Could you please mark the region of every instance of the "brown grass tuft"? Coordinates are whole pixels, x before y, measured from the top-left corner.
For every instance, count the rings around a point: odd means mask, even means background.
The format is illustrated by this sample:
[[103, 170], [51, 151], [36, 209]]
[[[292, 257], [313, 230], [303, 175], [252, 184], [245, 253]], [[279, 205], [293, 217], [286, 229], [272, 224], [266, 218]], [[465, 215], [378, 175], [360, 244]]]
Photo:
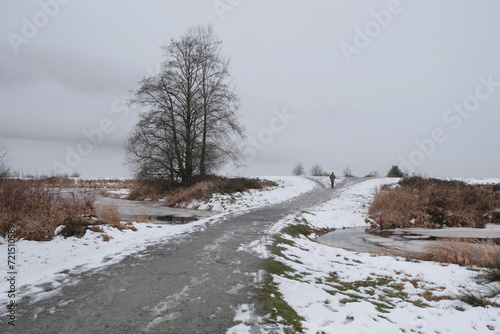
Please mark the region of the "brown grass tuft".
[[500, 255], [500, 248], [493, 240], [475, 240], [457, 239], [445, 239], [445, 240], [437, 242], [430, 246], [426, 247], [424, 253], [419, 258], [423, 260], [435, 261], [442, 263], [450, 263], [457, 264], [461, 266], [476, 266], [490, 268], [497, 262]]
[[121, 222], [121, 218], [119, 213], [117, 204], [113, 202], [111, 202], [107, 203], [101, 204], [97, 206], [97, 214], [99, 218], [98, 221], [99, 223], [104, 224], [115, 225], [120, 223]]

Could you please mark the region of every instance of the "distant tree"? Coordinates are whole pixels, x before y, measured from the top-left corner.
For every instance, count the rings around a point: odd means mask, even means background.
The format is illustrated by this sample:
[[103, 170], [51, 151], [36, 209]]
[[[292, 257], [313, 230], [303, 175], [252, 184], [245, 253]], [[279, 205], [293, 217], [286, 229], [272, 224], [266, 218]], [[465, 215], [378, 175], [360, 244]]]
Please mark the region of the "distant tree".
[[344, 169], [343, 174], [346, 177], [354, 177], [351, 170], [349, 166], [348, 166]]
[[239, 123], [235, 114], [239, 104], [239, 99], [234, 90], [229, 70], [229, 59], [222, 54], [221, 42], [215, 34], [211, 26], [197, 26], [190, 29], [178, 39], [174, 39], [163, 48], [166, 58], [159, 73], [153, 76], [144, 78], [134, 92], [130, 103], [146, 110], [139, 113], [139, 121], [130, 135], [125, 146], [127, 162], [132, 168], [137, 179], [160, 181], [164, 185], [179, 183], [185, 186], [190, 186], [198, 179], [205, 179], [207, 175], [229, 160], [236, 161], [241, 157], [240, 140], [244, 137], [243, 128]]
[[10, 164], [9, 166], [10, 160], [9, 153], [6, 147], [0, 143], [0, 180], [4, 179], [10, 176]]
[[403, 177], [405, 176], [405, 172], [404, 174], [400, 169], [399, 166], [395, 165], [394, 166], [393, 165], [387, 174], [387, 177]]
[[311, 169], [310, 174], [313, 176], [323, 176], [327, 175], [326, 173], [319, 164], [315, 164]]
[[298, 176], [303, 175], [305, 174], [305, 170], [302, 164], [303, 163], [299, 163], [293, 168], [292, 175], [296, 175]]

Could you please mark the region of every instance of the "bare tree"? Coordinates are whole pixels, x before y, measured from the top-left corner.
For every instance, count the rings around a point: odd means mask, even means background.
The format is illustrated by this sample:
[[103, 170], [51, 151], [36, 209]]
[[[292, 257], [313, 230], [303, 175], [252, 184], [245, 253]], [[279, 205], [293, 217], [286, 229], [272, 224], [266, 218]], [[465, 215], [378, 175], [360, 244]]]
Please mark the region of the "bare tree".
[[303, 163], [298, 163], [293, 169], [292, 171], [292, 175], [296, 175], [298, 176], [303, 175], [305, 174], [305, 170], [302, 164]]
[[152, 179], [173, 182], [180, 182], [187, 186], [192, 184], [196, 175], [205, 178], [208, 173], [213, 171], [228, 160], [237, 161], [240, 155], [239, 140], [245, 135], [235, 115], [239, 101], [230, 79], [229, 60], [222, 55], [221, 43], [210, 26], [198, 26], [192, 28], [178, 40], [172, 40], [170, 44], [163, 47], [166, 59], [162, 64], [161, 71], [156, 76], [143, 78], [130, 103], [148, 109], [140, 113], [138, 123], [126, 142], [127, 161], [134, 169], [136, 177], [143, 179]]
[[242, 127], [238, 124], [234, 112], [238, 107], [239, 100], [232, 87], [229, 69], [229, 60], [222, 55], [221, 42], [214, 33], [212, 26], [195, 26], [188, 31], [188, 35], [197, 41], [197, 52], [200, 64], [200, 77], [202, 124], [202, 139], [200, 157], [200, 177], [205, 177], [208, 169], [216, 165], [220, 156], [228, 156], [235, 160], [234, 149], [231, 144], [231, 137], [235, 133], [241, 136], [243, 132]]
[[0, 180], [4, 179], [10, 176], [10, 164], [9, 166], [10, 160], [9, 153], [7, 149], [4, 145], [0, 143]]
[[323, 176], [327, 175], [326, 173], [319, 164], [315, 164], [311, 169], [310, 174], [313, 176]]
[[346, 177], [354, 177], [354, 175], [353, 175], [351, 170], [349, 166], [348, 166], [344, 169], [343, 174]]

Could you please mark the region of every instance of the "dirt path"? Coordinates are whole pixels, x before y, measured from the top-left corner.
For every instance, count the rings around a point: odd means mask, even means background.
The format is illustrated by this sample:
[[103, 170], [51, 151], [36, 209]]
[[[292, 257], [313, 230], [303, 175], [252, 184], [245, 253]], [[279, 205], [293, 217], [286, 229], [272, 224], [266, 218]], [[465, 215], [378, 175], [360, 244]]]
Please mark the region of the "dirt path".
[[[237, 306], [254, 303], [254, 293], [263, 261], [255, 254], [239, 250], [241, 246], [260, 239], [273, 224], [290, 213], [306, 209], [329, 200], [340, 194], [342, 189], [360, 180], [347, 180], [334, 190], [329, 189], [320, 184], [313, 190], [295, 199], [237, 216], [229, 216], [224, 220], [214, 223], [205, 230], [185, 235], [177, 240], [155, 245], [104, 269], [74, 278], [74, 284], [69, 284], [62, 288], [61, 293], [33, 304], [26, 300], [19, 302], [19, 318], [16, 333], [226, 333], [227, 329], [237, 325], [233, 320]], [[259, 324], [254, 326], [257, 333]]]

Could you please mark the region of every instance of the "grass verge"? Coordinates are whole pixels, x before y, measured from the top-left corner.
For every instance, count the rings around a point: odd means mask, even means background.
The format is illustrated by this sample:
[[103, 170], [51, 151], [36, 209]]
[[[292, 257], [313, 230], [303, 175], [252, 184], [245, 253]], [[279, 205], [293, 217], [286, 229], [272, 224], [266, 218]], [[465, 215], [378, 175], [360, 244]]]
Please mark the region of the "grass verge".
[[[257, 298], [259, 302], [259, 310], [264, 314], [268, 314], [268, 321], [274, 323], [278, 323], [284, 326], [285, 333], [303, 333], [304, 329], [301, 322], [305, 320], [292, 307], [287, 304], [279, 290], [278, 285], [273, 279], [273, 275], [281, 276], [290, 279], [296, 279], [302, 275], [295, 274], [295, 270], [281, 262], [279, 258], [286, 258], [281, 251], [284, 250], [283, 245], [293, 245], [293, 241], [282, 237], [279, 235], [275, 237], [270, 250], [272, 255], [264, 261], [264, 269], [266, 273], [260, 287], [257, 290]], [[313, 232], [307, 224], [294, 224], [286, 227], [282, 229], [281, 233], [291, 235], [297, 237], [301, 235], [308, 235]]]
[[304, 319], [303, 317], [299, 316], [293, 308], [289, 306], [283, 298], [282, 294], [279, 290], [278, 285], [273, 280], [273, 275], [284, 276], [290, 277], [290, 275], [293, 271], [293, 269], [276, 260], [270, 258], [265, 261], [264, 268], [266, 273], [263, 281], [257, 291], [257, 299], [259, 303], [259, 310], [264, 314], [268, 314], [268, 321], [275, 323], [279, 323], [285, 327], [285, 333], [303, 333], [304, 328], [303, 328], [301, 323]]

